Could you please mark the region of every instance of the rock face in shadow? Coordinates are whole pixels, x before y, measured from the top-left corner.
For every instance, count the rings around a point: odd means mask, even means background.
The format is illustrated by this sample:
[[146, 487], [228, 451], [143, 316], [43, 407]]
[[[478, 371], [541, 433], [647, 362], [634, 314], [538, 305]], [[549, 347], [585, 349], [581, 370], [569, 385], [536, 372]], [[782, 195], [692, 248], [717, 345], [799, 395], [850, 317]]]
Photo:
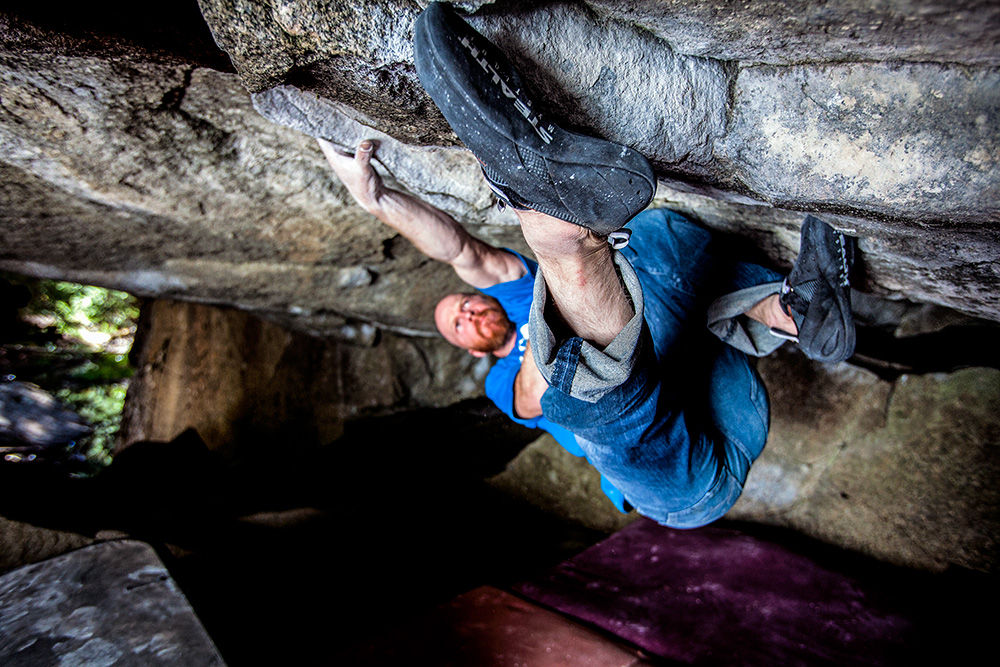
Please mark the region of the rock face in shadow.
[[55, 530], [37, 526], [24, 522], [9, 519], [0, 515], [0, 573], [28, 563], [40, 561], [92, 543], [93, 539], [75, 532]]
[[[894, 564], [934, 571], [967, 568], [996, 574], [1000, 566], [997, 559], [998, 512], [1000, 496], [994, 484], [1000, 465], [997, 455], [1000, 406], [1000, 370], [974, 367], [951, 374], [903, 375], [891, 383], [867, 371], [845, 365], [831, 368], [812, 362], [794, 350], [783, 350], [759, 364], [771, 398], [771, 429], [766, 447], [751, 469], [743, 494], [725, 519], [777, 526]], [[556, 515], [601, 530], [616, 531], [637, 517], [621, 515], [600, 492], [598, 473], [583, 460], [568, 455], [547, 435], [526, 448], [490, 484]]]
[[[305, 332], [332, 336], [356, 321], [396, 332], [431, 332], [429, 309], [436, 297], [458, 285], [445, 270], [422, 261], [381, 224], [355, 206], [328, 169], [309, 135], [323, 136], [346, 148], [373, 136], [390, 182], [446, 209], [492, 243], [523, 248], [512, 217], [497, 212], [474, 159], [461, 147], [414, 76], [410, 31], [420, 5], [406, 1], [260, 3], [204, 1], [183, 5], [160, 27], [86, 11], [60, 17], [24, 10], [0, 19], [1, 108], [0, 119], [0, 269], [117, 287], [140, 295], [235, 306]], [[656, 205], [676, 206], [708, 226], [739, 234], [778, 265], [786, 265], [797, 249], [796, 230], [806, 210], [859, 237], [862, 289], [883, 297], [941, 304], [981, 318], [1000, 319], [997, 265], [998, 101], [997, 8], [987, 2], [903, 2], [765, 3], [721, 8], [710, 2], [652, 3], [596, 0], [586, 3], [465, 3], [472, 24], [504, 48], [525, 72], [540, 100], [569, 126], [630, 144], [652, 157], [662, 183]]]
[[439, 339], [385, 334], [378, 339], [321, 339], [284, 329], [239, 311], [158, 300], [144, 306], [141, 331], [130, 357], [137, 373], [132, 380], [122, 428], [124, 448], [137, 441], [170, 442], [188, 429], [194, 429], [211, 450], [233, 458], [252, 451], [274, 452], [280, 459], [293, 458], [315, 447], [331, 443], [344, 435], [345, 424], [363, 417], [378, 417], [423, 407], [444, 406], [482, 395], [482, 381], [489, 369], [488, 360], [479, 360]]
[[140, 664], [225, 666], [223, 659], [167, 568], [149, 545], [129, 540], [99, 544], [6, 574], [0, 580], [0, 656], [8, 665], [54, 664]]
[[998, 473], [998, 416], [1000, 412], [1000, 370], [973, 367], [950, 374], [903, 375], [891, 383], [864, 371], [846, 366], [831, 368], [810, 362], [797, 353], [786, 351], [760, 363], [772, 404], [772, 432], [764, 452], [750, 472], [744, 494], [728, 517], [792, 527], [808, 535], [883, 559], [921, 568], [936, 569], [957, 566], [996, 572], [999, 494], [993, 481]]

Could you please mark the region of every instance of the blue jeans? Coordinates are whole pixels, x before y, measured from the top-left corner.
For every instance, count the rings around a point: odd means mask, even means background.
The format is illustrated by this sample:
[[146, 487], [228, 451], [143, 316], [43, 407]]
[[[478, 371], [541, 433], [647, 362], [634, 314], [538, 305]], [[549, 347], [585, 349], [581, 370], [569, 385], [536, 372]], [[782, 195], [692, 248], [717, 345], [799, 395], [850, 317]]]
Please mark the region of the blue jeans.
[[[640, 513], [670, 527], [691, 528], [709, 523], [724, 515], [740, 495], [750, 466], [765, 446], [769, 422], [769, 406], [765, 387], [744, 353], [712, 336], [706, 328], [706, 312], [720, 296], [739, 312], [779, 289], [782, 275], [750, 263], [725, 261], [714, 253], [711, 234], [667, 209], [641, 213], [628, 225], [633, 231], [630, 244], [616, 256], [620, 274], [636, 308], [636, 316], [607, 348], [599, 350], [577, 337], [557, 341], [544, 319], [547, 294], [541, 273], [537, 279], [530, 323], [532, 345], [538, 366], [550, 384], [541, 401], [545, 417], [571, 431], [591, 462]], [[752, 301], [740, 302], [739, 294], [747, 294]]]

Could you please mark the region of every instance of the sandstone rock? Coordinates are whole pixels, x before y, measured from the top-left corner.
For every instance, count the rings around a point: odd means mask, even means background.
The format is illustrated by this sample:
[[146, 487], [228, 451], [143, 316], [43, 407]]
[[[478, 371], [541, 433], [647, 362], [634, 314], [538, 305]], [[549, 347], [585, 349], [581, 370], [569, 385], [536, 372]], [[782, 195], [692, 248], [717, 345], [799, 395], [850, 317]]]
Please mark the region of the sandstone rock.
[[673, 170], [714, 180], [709, 170], [714, 142], [725, 133], [729, 81], [723, 64], [712, 60], [679, 56], [649, 34], [620, 22], [601, 20], [581, 5], [557, 4], [543, 9], [497, 12], [469, 22], [509, 54], [526, 75], [526, 80], [538, 90], [538, 102], [562, 123], [599, 132], [604, 137], [633, 146], [655, 161]]
[[805, 534], [883, 559], [915, 567], [940, 570], [954, 565], [995, 572], [1000, 496], [992, 481], [997, 476], [997, 416], [1000, 412], [1000, 372], [994, 369], [969, 369], [950, 374], [903, 376], [892, 384], [850, 366], [824, 367], [788, 350], [760, 363], [772, 403], [772, 427], [768, 444], [749, 475], [744, 493], [728, 517], [791, 527]]
[[27, 564], [41, 561], [84, 546], [93, 542], [93, 538], [74, 533], [40, 527], [0, 516], [0, 573]]
[[601, 491], [600, 475], [586, 460], [571, 455], [548, 434], [543, 434], [511, 461], [503, 472], [488, 479], [490, 485], [507, 495], [521, 500], [563, 520], [607, 533], [617, 532], [639, 517], [637, 513], [621, 514]]
[[[755, 206], [740, 217], [797, 221], [793, 214], [770, 212], [769, 206], [822, 212], [834, 225], [862, 237], [867, 287], [886, 294], [946, 305], [996, 320], [998, 281], [995, 269], [1000, 243], [992, 228], [998, 218], [997, 120], [992, 112], [1000, 85], [992, 65], [996, 57], [990, 36], [999, 30], [995, 9], [974, 1], [946, 13], [936, 4], [887, 3], [874, 7], [846, 1], [823, 7], [779, 7], [777, 2], [722, 8], [703, 2], [682, 2], [654, 10], [642, 3], [595, 2], [596, 13], [581, 4], [561, 3], [538, 8], [481, 2], [461, 6], [478, 10], [468, 21], [507, 51], [554, 113], [571, 125], [635, 146], [651, 157], [672, 190]], [[311, 77], [324, 61], [343, 76], [366, 78], [390, 58], [406, 74], [403, 101], [422, 94], [411, 89], [410, 52], [394, 40], [371, 64], [343, 61], [332, 41], [313, 40], [293, 50], [289, 18], [265, 18], [266, 35], [279, 34], [305, 65], [289, 65], [282, 81], [336, 102], [341, 111], [355, 99]], [[452, 142], [432, 105], [420, 110], [404, 101], [414, 131], [398, 132], [398, 126], [366, 111], [347, 113], [406, 142]], [[268, 82], [254, 77], [272, 64], [228, 37], [239, 21], [216, 6], [205, 13], [222, 46], [229, 50], [245, 83], [256, 91]], [[344, 38], [344, 49], [353, 53], [368, 52], [376, 29], [366, 25]], [[320, 26], [316, 8], [302, 4], [281, 9], [301, 17], [302, 25]], [[376, 3], [370, 20], [377, 23], [388, 10]], [[385, 23], [399, 28], [406, 19], [393, 17]], [[419, 180], [396, 171], [399, 182]], [[351, 17], [338, 9], [331, 13], [346, 21]], [[312, 125], [323, 112], [314, 104]], [[308, 34], [334, 35], [318, 27]], [[770, 222], [747, 222], [752, 229]]]
[[734, 179], [773, 204], [857, 211], [876, 216], [894, 216], [925, 223], [946, 221], [960, 231], [967, 226], [988, 233], [990, 223], [999, 220], [997, 166], [1000, 130], [994, 110], [1000, 105], [1000, 75], [993, 69], [962, 69], [933, 65], [866, 64], [796, 67], [747, 67], [736, 76], [730, 132], [715, 148], [722, 162], [731, 164]]
[[311, 93], [305, 93], [292, 86], [278, 86], [253, 95], [253, 103], [256, 110], [267, 119], [317, 138], [322, 138], [338, 144], [346, 152], [352, 153], [357, 144], [366, 139], [377, 141], [376, 168], [390, 186], [408, 191], [466, 223], [475, 224], [482, 223], [516, 225], [517, 221], [511, 212], [502, 213], [492, 206], [495, 201], [491, 191], [482, 178], [479, 163], [469, 151], [457, 148], [410, 146], [350, 118], [348, 108]]
[[179, 586], [151, 546], [137, 541], [111, 541], [101, 543], [8, 573], [0, 579], [0, 656], [5, 664], [84, 664], [97, 665], [157, 663], [163, 665], [183, 666], [197, 664], [215, 667], [225, 667], [225, 663]]
[[811, 62], [877, 61], [942, 62], [995, 66], [1000, 60], [996, 45], [1000, 36], [1000, 8], [989, 0], [883, 0], [876, 2], [861, 0], [839, 0], [817, 3], [806, 0], [769, 0], [739, 3], [697, 0], [672, 0], [668, 3], [655, 0], [588, 0], [597, 11], [646, 28], [681, 53], [747, 63], [792, 64]]
[[266, 4], [247, 0], [229, 1], [201, 0], [199, 4], [219, 46], [229, 53], [248, 90], [257, 92], [281, 83], [289, 83], [318, 93], [327, 98], [348, 103], [360, 119], [397, 137], [422, 137], [428, 144], [453, 135], [439, 116], [431, 126], [420, 122], [434, 105], [423, 93], [412, 64], [412, 24], [420, 8], [405, 0], [377, 0], [361, 3], [339, 0], [321, 5], [295, 1]]
[[[28, 53], [8, 56], [2, 82], [6, 109], [18, 121], [0, 125], [3, 214], [0, 235], [2, 268], [25, 274], [114, 287], [139, 295], [235, 305], [304, 331], [335, 335], [348, 320], [368, 321], [394, 330], [429, 335], [433, 330], [430, 309], [441, 295], [464, 287], [447, 268], [429, 263], [386, 227], [356, 206], [333, 176], [312, 139], [263, 119], [233, 76], [211, 70], [147, 62], [116, 62]], [[468, 220], [480, 209], [489, 220], [499, 222], [480, 180], [454, 178], [458, 195], [418, 177], [440, 167], [454, 174], [472, 169], [469, 153], [452, 149], [392, 149], [396, 142], [341, 116], [342, 134], [336, 138], [346, 146], [361, 137], [382, 137], [388, 165], [397, 166], [390, 157], [401, 154], [408, 184]], [[499, 245], [524, 248], [518, 230], [492, 226], [478, 234]], [[461, 196], [461, 211], [453, 204]]]
[[[5, 17], [0, 135], [2, 269], [101, 284], [145, 295], [233, 305], [310, 333], [335, 334], [353, 320], [402, 331], [431, 332], [426, 306], [458, 285], [444, 268], [428, 266], [394, 240], [392, 232], [353, 205], [308, 137], [266, 121], [254, 108], [242, 87], [258, 90], [253, 102], [268, 118], [350, 148], [361, 138], [376, 137], [389, 180], [444, 208], [491, 243], [523, 249], [517, 230], [500, 228], [513, 220], [495, 212], [472, 157], [462, 151], [412, 74], [409, 29], [418, 7], [390, 0], [368, 3], [363, 13], [348, 3], [218, 3], [205, 0], [201, 7], [220, 44], [229, 50], [240, 77], [111, 39], [80, 42]], [[843, 40], [846, 65], [789, 59], [783, 66], [747, 66], [709, 48], [700, 58], [681, 53], [645, 29], [653, 24], [630, 18], [642, 5], [604, 2], [596, 12], [579, 3], [517, 8], [485, 3], [469, 21], [508, 50], [556, 111], [576, 126], [640, 147], [659, 165], [666, 200], [704, 223], [748, 238], [776, 265], [787, 266], [797, 247], [798, 209], [820, 210], [833, 225], [861, 237], [860, 287], [879, 296], [934, 303], [980, 317], [1000, 319], [996, 193], [996, 72], [971, 55], [965, 68], [927, 63], [905, 43], [895, 54], [907, 64], [872, 63], [865, 34]], [[945, 26], [970, 26], [981, 5], [966, 2], [963, 17], [901, 9], [892, 3], [877, 11], [916, 17], [901, 24], [945, 40]], [[823, 17], [836, 21], [838, 8], [855, 13], [843, 25], [862, 25], [871, 13], [846, 3], [790, 16], [815, 34]], [[722, 36], [753, 8], [736, 8], [700, 21], [704, 32]], [[711, 3], [674, 3], [662, 16], [701, 17]], [[982, 34], [990, 34], [992, 13], [982, 10]], [[750, 36], [775, 25], [751, 22]], [[788, 53], [804, 47], [788, 39]], [[983, 50], [971, 39], [969, 54]]]
[[444, 406], [482, 394], [482, 382], [489, 367], [488, 360], [479, 360], [437, 338], [382, 335], [376, 345], [357, 345], [357, 341], [324, 340], [289, 331], [239, 311], [159, 300], [148, 305], [143, 313], [143, 329], [132, 356], [137, 372], [131, 383], [122, 428], [121, 449], [139, 441], [170, 442], [191, 427], [211, 449], [229, 457], [259, 447], [279, 450], [282, 458], [333, 442], [344, 433], [345, 422], [363, 416], [375, 416], [422, 407]]
[[[877, 9], [847, 2], [821, 12], [807, 7], [780, 7], [777, 3], [720, 12], [709, 3], [682, 3], [665, 13], [633, 3], [602, 2], [596, 6], [619, 20], [602, 19], [581, 5], [559, 4], [538, 8], [485, 7], [469, 21], [508, 52], [538, 88], [542, 99], [566, 121], [634, 146], [671, 171], [697, 177], [734, 189], [749, 188], [757, 197], [798, 207], [872, 207], [850, 187], [836, 189], [836, 203], [816, 192], [800, 192], [783, 199], [774, 196], [782, 177], [800, 180], [802, 175], [782, 164], [789, 152], [821, 153], [827, 136], [853, 135], [861, 122], [862, 151], [871, 143], [870, 157], [835, 142], [831, 150], [878, 172], [867, 176], [910, 191], [906, 202], [882, 202], [896, 217], [922, 219], [922, 204], [934, 203], [922, 190], [934, 190], [942, 175], [921, 170], [927, 163], [947, 171], [952, 154], [969, 158], [962, 168], [989, 172], [994, 154], [995, 120], [980, 111], [995, 107], [996, 73], [988, 69], [971, 70], [971, 80], [962, 82], [962, 71], [937, 65], [890, 69], [871, 63], [874, 54], [894, 63], [938, 59], [927, 53], [926, 43], [953, 42], [933, 54], [960, 52], [953, 60], [969, 64], [996, 59], [988, 37], [998, 30], [995, 10], [971, 1], [966, 12], [942, 14], [936, 5], [914, 15], [890, 3]], [[412, 77], [412, 50], [404, 38], [410, 34], [411, 10], [389, 11], [385, 2], [373, 2], [364, 17], [337, 4], [324, 14], [308, 4], [284, 5], [269, 16], [262, 6], [249, 14], [205, 1], [206, 18], [252, 91], [278, 80], [277, 66], [286, 81], [359, 108], [358, 87], [348, 93], [328, 81], [348, 76], [368, 80], [389, 61], [408, 72], [404, 83], [383, 85], [399, 98], [393, 109], [406, 108], [414, 127], [440, 127], [437, 112], [403, 100], [422, 96]], [[696, 25], [718, 45], [730, 43], [735, 27], [760, 50], [761, 34], [781, 43], [778, 74], [788, 85], [769, 83], [764, 91], [744, 70], [724, 66], [726, 62], [755, 63], [761, 60], [720, 48], [700, 48], [701, 59], [673, 52], [670, 45], [675, 33], [668, 27], [651, 33], [640, 30], [662, 23]], [[726, 115], [739, 115], [745, 97], [797, 117], [811, 98], [826, 121], [820, 128], [805, 133], [815, 119], [807, 117], [789, 133], [787, 125], [770, 126], [755, 117], [730, 125]], [[728, 174], [744, 140], [754, 144], [755, 131], [787, 137], [787, 145], [770, 144], [772, 172], [747, 164], [747, 174]], [[900, 163], [906, 144], [919, 145], [941, 160], [912, 158], [896, 167], [878, 168], [875, 158], [895, 145]], [[845, 69], [800, 65], [811, 60], [867, 61]], [[978, 43], [954, 39], [955, 25], [984, 36]], [[716, 139], [726, 137], [720, 161], [708, 165]], [[903, 40], [899, 33], [911, 36], [889, 53], [872, 42]], [[952, 137], [947, 125], [976, 123], [980, 126]], [[396, 126], [361, 108], [371, 124], [385, 128]], [[896, 114], [884, 113], [901, 104], [909, 122], [900, 127]], [[268, 45], [290, 55], [286, 64], [278, 66]], [[419, 141], [420, 131], [400, 135], [398, 130], [386, 130], [408, 141]], [[994, 207], [978, 205], [972, 215], [996, 215]], [[363, 62], [344, 62], [342, 52], [368, 58]], [[325, 79], [313, 78], [321, 61], [327, 63]], [[817, 58], [808, 47], [828, 49], [826, 58]], [[781, 35], [800, 33], [802, 39], [781, 41]], [[804, 77], [814, 89], [802, 93]], [[988, 187], [996, 189], [996, 178], [986, 178]], [[850, 167], [842, 159], [833, 169]], [[972, 55], [963, 60], [962, 48]]]
[[[901, 302], [902, 297], [925, 304], [963, 310], [966, 314], [995, 320], [1000, 296], [997, 283], [997, 235], [989, 229], [944, 229], [931, 226], [909, 227], [895, 223], [882, 223], [854, 215], [824, 214], [823, 219], [855, 236], [860, 250], [852, 283], [862, 293], [855, 298], [869, 322], [877, 320], [879, 311], [884, 314], [885, 324], [895, 325], [911, 307]], [[747, 250], [756, 253], [760, 261], [788, 271], [798, 253], [801, 213], [745, 201], [728, 201], [693, 191], [682, 182], [661, 180], [652, 205], [676, 210], [710, 228], [740, 240]], [[949, 317], [954, 320], [963, 316], [957, 313]], [[857, 307], [854, 314], [863, 315]]]

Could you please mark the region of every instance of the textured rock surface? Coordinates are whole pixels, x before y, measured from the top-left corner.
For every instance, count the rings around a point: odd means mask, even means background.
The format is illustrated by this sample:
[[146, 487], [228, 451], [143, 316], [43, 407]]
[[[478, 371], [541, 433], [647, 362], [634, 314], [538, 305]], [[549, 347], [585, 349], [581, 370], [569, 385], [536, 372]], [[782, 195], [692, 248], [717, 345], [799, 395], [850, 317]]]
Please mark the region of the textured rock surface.
[[[136, 294], [235, 305], [306, 331], [335, 335], [351, 320], [363, 320], [406, 331], [432, 332], [428, 303], [461, 286], [448, 269], [427, 262], [371, 216], [350, 204], [310, 138], [269, 122], [255, 112], [234, 76], [207, 69], [148, 63], [110, 63], [94, 59], [38, 55], [10, 56], [5, 63], [3, 98], [11, 123], [0, 128], [0, 141], [4, 141], [0, 266], [20, 273], [116, 287]], [[416, 149], [414, 173], [427, 173], [422, 155], [441, 156], [469, 169], [467, 152]], [[518, 246], [518, 230], [490, 226], [482, 235], [501, 245]], [[466, 189], [465, 207], [470, 199], [487, 208], [483, 184]], [[357, 137], [361, 129], [342, 117], [345, 138]], [[446, 204], [448, 189], [437, 199]]]
[[446, 405], [482, 394], [482, 381], [489, 368], [488, 360], [478, 360], [438, 338], [383, 336], [377, 341], [326, 341], [283, 329], [240, 312], [174, 302], [155, 301], [143, 313], [144, 331], [131, 357], [136, 367], [123, 426], [124, 447], [138, 441], [170, 442], [188, 428], [194, 428], [211, 450], [233, 455], [259, 446], [269, 450], [278, 441], [284, 457], [333, 441], [343, 435], [345, 422], [364, 416], [376, 416], [414, 408]]
[[0, 580], [0, 657], [5, 665], [24, 666], [47, 664], [74, 665], [225, 665], [221, 657], [185, 598], [150, 545], [134, 542], [107, 542], [7, 573]]
[[[772, 408], [771, 430], [765, 451], [751, 469], [743, 495], [726, 518], [787, 527], [820, 540], [901, 565], [937, 571], [956, 566], [995, 573], [999, 570], [997, 537], [1000, 533], [1000, 494], [993, 483], [999, 473], [1000, 370], [968, 369], [949, 375], [902, 376], [890, 384], [863, 370], [843, 365], [831, 368], [811, 362], [796, 352], [785, 350], [761, 361], [760, 370], [768, 387]], [[522, 452], [492, 483], [522, 496], [556, 514], [599, 528], [628, 523], [601, 495], [597, 473], [584, 462], [565, 454], [553, 439], [544, 437]], [[560, 497], [553, 487], [558, 484], [571, 500]]]
[[506, 494], [515, 497], [571, 522], [608, 533], [615, 533], [639, 517], [636, 513], [622, 514], [607, 500], [601, 489], [600, 474], [583, 459], [569, 454], [549, 434], [543, 434], [509, 463], [504, 471], [488, 480], [490, 485]]
[[[359, 118], [367, 119], [369, 124], [397, 135], [433, 136], [431, 128], [421, 127], [420, 121], [434, 105], [423, 93], [412, 66], [412, 24], [421, 8], [409, 0], [377, 0], [361, 3], [339, 0], [321, 5], [306, 1], [255, 2], [251, 0], [200, 0], [199, 4], [218, 44], [229, 54], [249, 90], [255, 92], [285, 82], [296, 84], [331, 98], [349, 103]], [[447, 126], [439, 119], [436, 130], [447, 133]]]
[[76, 533], [43, 528], [0, 516], [0, 572], [5, 572], [15, 567], [40, 561], [92, 543], [93, 539]]
[[[80, 16], [128, 35], [80, 38], [71, 23], [45, 29], [15, 15], [2, 16], [0, 96], [0, 268], [119, 287], [142, 295], [233, 305], [308, 332], [337, 335], [341, 327], [361, 320], [398, 331], [428, 331], [427, 302], [456, 284], [445, 271], [407, 255], [385, 228], [351, 204], [307, 134], [323, 135], [347, 148], [366, 136], [378, 138], [390, 181], [440, 205], [492, 242], [509, 246], [521, 243], [510, 219], [494, 211], [473, 159], [462, 149], [417, 81], [412, 66], [411, 25], [421, 6], [402, 0], [318, 3], [204, 0], [187, 8], [191, 24], [208, 25], [238, 71], [235, 77], [193, 45], [173, 50], [117, 17]], [[538, 7], [483, 3], [470, 21], [511, 53], [555, 113], [577, 127], [633, 145], [654, 158], [665, 194], [703, 222], [751, 238], [780, 265], [789, 259], [768, 237], [794, 252], [799, 210], [814, 210], [861, 239], [864, 288], [885, 296], [937, 303], [982, 317], [1000, 319], [997, 219], [1000, 70], [996, 69], [997, 10], [988, 3], [884, 2], [875, 6], [843, 0], [820, 7], [698, 2], [654, 3], [553, 3]]]
[[[977, 65], [996, 64], [997, 56], [991, 37], [1000, 30], [996, 9], [974, 1], [962, 12], [926, 5], [914, 13], [903, 3], [886, 3], [874, 8], [843, 1], [821, 11], [768, 4], [739, 10], [692, 2], [660, 12], [660, 5], [597, 3], [599, 9], [619, 20], [605, 20], [582, 4], [554, 3], [541, 8], [519, 8], [500, 2], [483, 8], [470, 22], [512, 54], [560, 117], [636, 147], [672, 172], [701, 177], [734, 190], [747, 189], [760, 199], [797, 208], [846, 208], [910, 219], [949, 219], [954, 205], [934, 205], [968, 194], [960, 185], [968, 172], [996, 193], [996, 175], [983, 179], [979, 172], [995, 171], [997, 120], [988, 111], [995, 107], [999, 76], [994, 69]], [[252, 21], [236, 21], [228, 3], [202, 3], [220, 45], [230, 53], [247, 86], [256, 91], [277, 80], [276, 60], [284, 63], [282, 80], [349, 102], [321, 81], [300, 80], [298, 70], [314, 71], [322, 60], [353, 72], [355, 64], [342, 62], [342, 52], [371, 53], [381, 15], [393, 35], [360, 69], [366, 80], [376, 80], [389, 64], [407, 75], [383, 84], [382, 93], [398, 95], [413, 121], [423, 108], [405, 101], [421, 95], [412, 75], [412, 53], [407, 42], [412, 5], [388, 13], [385, 3], [372, 3], [372, 12], [351, 31], [331, 19], [348, 22], [357, 17], [338, 3], [324, 13], [307, 4], [283, 4], [277, 11], [255, 4]], [[783, 164], [798, 157], [807, 166], [819, 161], [815, 188], [807, 177], [793, 193], [782, 187], [783, 178], [802, 179]], [[778, 43], [769, 47], [778, 57], [762, 58], [729, 47], [735, 27], [762, 52], [762, 35]], [[971, 207], [973, 219], [997, 219], [989, 191], [957, 207]], [[255, 50], [261, 32], [297, 56], [284, 61]], [[930, 150], [933, 167], [948, 171], [952, 179], [922, 170], [924, 160], [903, 161], [905, 150]], [[672, 29], [675, 24], [697, 25], [708, 38], [700, 50]], [[834, 178], [846, 170], [849, 187], [838, 187], [834, 203], [823, 195], [823, 183]], [[894, 186], [913, 190], [905, 200], [880, 201]], [[766, 156], [767, 170], [745, 155], [756, 152]], [[851, 178], [851, 170], [878, 170], [867, 178]], [[892, 146], [898, 154], [887, 167], [879, 167]], [[401, 137], [413, 141], [426, 141], [424, 130]], [[761, 62], [780, 62], [782, 67], [755, 68]], [[431, 117], [415, 127], [438, 126]], [[940, 60], [961, 63], [962, 67], [939, 65]], [[896, 44], [892, 49], [879, 49], [880, 41]], [[367, 114], [380, 128], [379, 115]], [[829, 143], [827, 134], [844, 136]], [[784, 142], [771, 140], [779, 130]], [[844, 67], [843, 61], [866, 61]], [[850, 137], [857, 146], [844, 146]]]
[[[997, 452], [1000, 445], [1000, 373], [994, 369], [968, 369], [949, 375], [902, 376], [894, 383], [881, 382], [865, 372], [845, 367], [832, 370], [785, 355], [761, 363], [772, 399], [772, 435], [763, 456], [753, 468], [744, 495], [730, 516], [794, 527], [812, 536], [903, 564], [934, 569], [955, 565], [997, 572], [1000, 495], [994, 482], [1000, 472]], [[809, 380], [809, 394], [791, 388]]]
[[311, 93], [305, 93], [292, 86], [278, 86], [253, 95], [253, 103], [256, 110], [267, 119], [311, 136], [322, 138], [340, 144], [344, 151], [352, 150], [361, 140], [370, 139], [378, 143], [376, 167], [390, 185], [404, 188], [467, 224], [481, 224], [516, 225], [517, 221], [511, 212], [501, 213], [495, 207], [491, 191], [482, 178], [479, 163], [469, 151], [454, 147], [416, 147], [401, 143], [390, 136], [355, 121], [348, 116], [349, 108]]
[[954, 225], [959, 233], [971, 223], [997, 223], [999, 128], [995, 110], [1000, 104], [1000, 76], [995, 69], [958, 68], [932, 64], [854, 64], [803, 67], [747, 67], [736, 75], [730, 131], [715, 147], [721, 163], [733, 171], [733, 178], [763, 199], [778, 205], [805, 206], [829, 210], [850, 210], [862, 215], [891, 216], [919, 222], [946, 222]]
[[990, 0], [952, 2], [945, 0], [841, 0], [819, 3], [808, 0], [767, 0], [751, 2], [734, 2], [691, 0], [632, 0], [624, 3], [613, 0], [590, 0], [589, 4], [599, 11], [646, 28], [681, 53], [758, 64], [795, 64], [807, 62], [877, 61], [950, 62], [972, 65], [999, 65], [1000, 57], [996, 47], [1000, 34], [1000, 7]]
[[[201, 12], [238, 73], [191, 51], [171, 51], [166, 41], [146, 47], [136, 34], [77, 38], [73, 24], [49, 30], [4, 14], [0, 27], [0, 269], [111, 286], [150, 296], [233, 306], [304, 331], [355, 341], [374, 341], [378, 331], [423, 335], [431, 333], [430, 307], [442, 293], [460, 287], [451, 272], [429, 261], [349, 201], [308, 134], [323, 134], [348, 148], [363, 136], [376, 136], [391, 181], [441, 205], [493, 244], [522, 248], [519, 232], [494, 212], [471, 159], [461, 148], [415, 80], [409, 30], [420, 5], [400, 0], [345, 2], [202, 0]], [[556, 110], [572, 124], [636, 146], [652, 156], [662, 178], [658, 199], [716, 228], [741, 235], [784, 267], [795, 253], [801, 210], [820, 210], [835, 225], [860, 236], [861, 287], [878, 295], [944, 305], [981, 317], [1000, 319], [997, 217], [997, 10], [988, 2], [887, 2], [872, 4], [843, 1], [781, 9], [780, 3], [638, 2], [551, 3], [538, 8], [519, 3], [483, 3], [472, 23], [509, 51]], [[962, 548], [954, 562], [937, 552], [924, 560], [904, 540], [899, 546], [913, 563], [978, 562], [978, 551]], [[809, 529], [809, 520], [769, 506], [767, 514]], [[122, 29], [123, 21], [85, 11], [80, 18]]]

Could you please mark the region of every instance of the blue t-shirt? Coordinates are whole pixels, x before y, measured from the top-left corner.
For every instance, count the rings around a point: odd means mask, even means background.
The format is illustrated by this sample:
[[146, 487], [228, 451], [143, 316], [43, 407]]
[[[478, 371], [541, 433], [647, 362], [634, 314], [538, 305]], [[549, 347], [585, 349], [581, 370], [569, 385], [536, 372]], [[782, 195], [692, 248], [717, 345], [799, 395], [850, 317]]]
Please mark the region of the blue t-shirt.
[[[514, 383], [522, 363], [528, 339], [528, 322], [538, 264], [509, 249], [524, 265], [527, 272], [521, 278], [479, 290], [485, 294], [498, 300], [517, 329], [515, 345], [510, 354], [495, 363], [485, 380], [486, 395], [509, 417], [517, 423], [533, 428], [540, 428], [550, 433], [557, 442], [570, 453], [579, 457], [586, 457], [574, 435], [564, 428], [549, 421], [544, 415], [530, 419], [519, 418], [514, 412]], [[602, 490], [621, 512], [625, 512], [625, 499], [621, 492], [601, 475]]]

